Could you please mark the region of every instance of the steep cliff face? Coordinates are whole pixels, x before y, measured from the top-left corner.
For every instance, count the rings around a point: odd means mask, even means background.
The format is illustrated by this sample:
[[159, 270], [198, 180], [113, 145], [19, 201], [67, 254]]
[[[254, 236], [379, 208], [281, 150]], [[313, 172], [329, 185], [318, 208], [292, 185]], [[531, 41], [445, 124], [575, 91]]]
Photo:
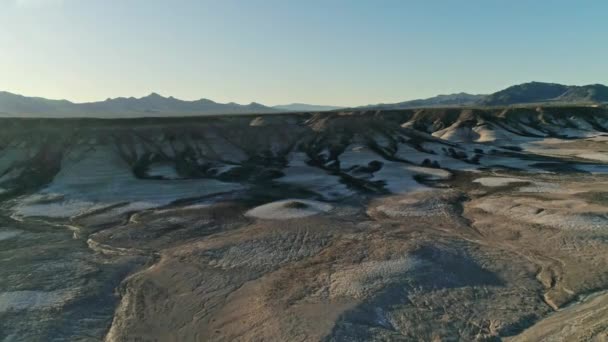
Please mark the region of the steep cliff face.
[[[459, 336], [464, 340], [501, 338], [518, 334], [554, 310], [608, 286], [607, 212], [605, 197], [608, 187], [608, 110], [590, 107], [543, 107], [499, 109], [428, 109], [381, 111], [356, 111], [248, 116], [106, 120], [66, 119], [0, 119], [0, 208], [11, 230], [0, 234], [6, 250], [29, 265], [21, 273], [7, 262], [1, 268], [23, 276], [8, 278], [0, 295], [0, 338], [28, 331], [30, 339], [73, 338], [91, 335], [113, 341], [144, 339], [217, 340], [344, 340], [429, 339]], [[30, 275], [46, 268], [51, 257], [31, 258], [32, 236], [41, 232], [40, 225], [68, 227], [76, 239], [55, 255], [61, 265], [78, 260], [78, 265], [56, 271], [79, 281], [67, 284], [54, 275], [30, 285]], [[140, 269], [121, 284], [118, 308], [109, 299], [93, 321], [87, 315], [94, 303], [90, 293], [108, 296], [129, 271]], [[56, 329], [66, 318], [51, 315], [58, 307], [81, 319], [74, 329]], [[35, 241], [46, 254], [61, 240], [45, 229]], [[531, 336], [542, 336], [552, 324], [551, 319], [526, 333]], [[42, 298], [36, 303], [15, 309], [31, 293]], [[23, 323], [34, 319], [45, 327], [33, 332]], [[579, 310], [573, 310], [572, 325], [580, 321]]]

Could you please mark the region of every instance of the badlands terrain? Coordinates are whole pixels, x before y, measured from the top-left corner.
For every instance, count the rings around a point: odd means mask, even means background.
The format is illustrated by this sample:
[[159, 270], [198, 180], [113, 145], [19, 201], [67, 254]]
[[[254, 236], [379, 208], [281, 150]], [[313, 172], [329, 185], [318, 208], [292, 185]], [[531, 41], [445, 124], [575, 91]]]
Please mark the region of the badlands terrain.
[[0, 119], [0, 341], [603, 341], [608, 340], [608, 109], [600, 106], [363, 110], [312, 113], [128, 119]]

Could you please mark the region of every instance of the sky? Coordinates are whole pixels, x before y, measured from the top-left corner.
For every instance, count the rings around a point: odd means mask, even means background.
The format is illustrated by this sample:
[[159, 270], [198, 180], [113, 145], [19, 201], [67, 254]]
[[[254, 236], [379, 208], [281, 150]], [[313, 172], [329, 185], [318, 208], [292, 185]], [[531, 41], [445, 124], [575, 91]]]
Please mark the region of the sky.
[[578, 85], [594, 83], [608, 84], [608, 0], [578, 0], [465, 0], [239, 0], [0, 0], [0, 89], [25, 95], [85, 102], [123, 96], [144, 96], [152, 92], [189, 100], [205, 98], [220, 102], [259, 103], [274, 105], [294, 102], [346, 106], [396, 102], [456, 92], [490, 93], [511, 85], [534, 80]]

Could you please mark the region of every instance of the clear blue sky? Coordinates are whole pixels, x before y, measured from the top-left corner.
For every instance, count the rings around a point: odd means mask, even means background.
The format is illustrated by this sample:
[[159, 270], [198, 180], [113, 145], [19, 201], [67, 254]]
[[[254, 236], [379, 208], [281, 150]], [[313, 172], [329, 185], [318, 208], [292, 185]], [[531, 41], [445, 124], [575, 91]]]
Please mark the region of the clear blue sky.
[[122, 96], [143, 96], [153, 91], [185, 99], [207, 98], [222, 102], [259, 102], [270, 105], [297, 102], [320, 104], [353, 105], [399, 101], [461, 91], [476, 93], [492, 92], [512, 84], [535, 80], [571, 84], [608, 83], [608, 1], [516, 0], [373, 1], [339, 0], [191, 0], [0, 0], [0, 89], [27, 95], [69, 99], [79, 102]]

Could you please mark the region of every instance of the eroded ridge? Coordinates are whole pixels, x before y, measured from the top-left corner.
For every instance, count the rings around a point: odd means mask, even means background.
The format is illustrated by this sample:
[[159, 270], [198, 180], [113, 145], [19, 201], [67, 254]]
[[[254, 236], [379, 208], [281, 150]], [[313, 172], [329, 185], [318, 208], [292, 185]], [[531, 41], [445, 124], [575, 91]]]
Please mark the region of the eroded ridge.
[[541, 107], [500, 109], [429, 109], [390, 111], [306, 113], [280, 115], [118, 120], [38, 120], [0, 119], [0, 196], [2, 200], [0, 231], [0, 339], [143, 341], [166, 340], [252, 341], [455, 340], [600, 340], [607, 335], [605, 296], [608, 285], [608, 111], [599, 107]]

